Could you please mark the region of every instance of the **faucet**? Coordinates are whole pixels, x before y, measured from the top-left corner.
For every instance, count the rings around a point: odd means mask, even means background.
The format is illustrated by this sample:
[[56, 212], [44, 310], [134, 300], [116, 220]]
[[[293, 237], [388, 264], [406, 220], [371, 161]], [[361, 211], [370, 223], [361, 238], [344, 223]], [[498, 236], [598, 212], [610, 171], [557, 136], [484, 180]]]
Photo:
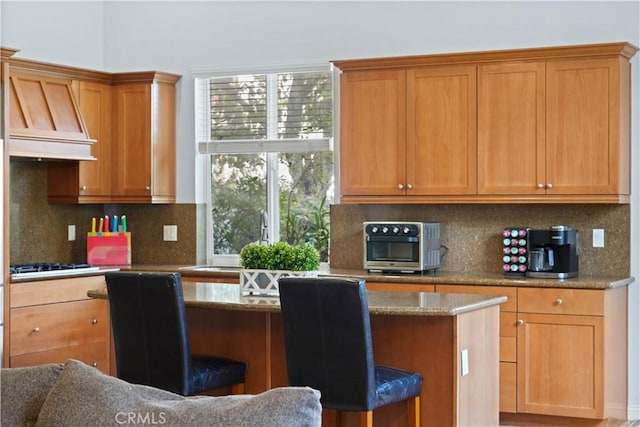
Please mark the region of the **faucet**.
[[262, 244], [268, 244], [269, 242], [268, 225], [268, 218], [267, 211], [263, 209], [260, 213], [260, 238], [259, 242]]

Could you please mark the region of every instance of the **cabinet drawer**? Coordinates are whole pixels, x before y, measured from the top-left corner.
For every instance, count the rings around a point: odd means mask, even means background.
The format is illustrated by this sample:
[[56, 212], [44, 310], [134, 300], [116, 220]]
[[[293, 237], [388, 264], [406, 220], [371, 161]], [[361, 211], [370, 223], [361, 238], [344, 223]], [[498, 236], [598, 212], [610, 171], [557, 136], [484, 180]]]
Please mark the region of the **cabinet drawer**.
[[604, 290], [590, 290], [535, 288], [520, 288], [518, 291], [518, 312], [554, 314], [591, 315], [600, 316], [604, 315]]
[[517, 352], [517, 342], [515, 337], [500, 337], [500, 362], [516, 362]]
[[501, 304], [500, 305], [500, 311], [505, 311], [516, 312], [517, 304], [517, 288], [513, 287], [499, 286], [465, 285], [444, 285], [438, 284], [435, 288], [435, 292], [442, 293], [466, 293], [470, 294], [501, 295], [507, 296], [507, 301]]
[[81, 300], [88, 300], [87, 292], [90, 290], [101, 289], [106, 286], [105, 282], [104, 275], [97, 275], [95, 276], [90, 276], [29, 282], [12, 283], [10, 288], [11, 292], [11, 307], [21, 307], [62, 302]]
[[16, 308], [11, 311], [10, 337], [11, 341], [10, 355], [12, 356], [93, 342], [108, 341], [109, 327], [107, 302], [102, 300], [88, 300], [40, 306]]
[[107, 341], [97, 342], [98, 343], [83, 344], [75, 346], [24, 354], [10, 357], [10, 361], [11, 367], [21, 367], [32, 366], [50, 363], [63, 363], [72, 358], [83, 362], [90, 366], [96, 367], [106, 374], [110, 374], [109, 357], [109, 346]]
[[506, 412], [515, 413], [516, 411], [516, 367], [516, 363], [500, 362], [500, 386], [499, 409], [500, 412]]

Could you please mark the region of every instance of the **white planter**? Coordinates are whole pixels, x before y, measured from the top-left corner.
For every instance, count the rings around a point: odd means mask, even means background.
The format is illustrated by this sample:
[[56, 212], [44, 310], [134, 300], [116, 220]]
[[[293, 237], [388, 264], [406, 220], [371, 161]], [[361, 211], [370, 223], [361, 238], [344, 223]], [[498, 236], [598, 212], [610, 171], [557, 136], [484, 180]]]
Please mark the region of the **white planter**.
[[299, 271], [277, 270], [251, 269], [240, 269], [240, 288], [241, 296], [257, 295], [262, 296], [279, 296], [278, 281], [281, 277], [287, 277], [291, 276], [300, 277], [317, 277], [317, 271]]

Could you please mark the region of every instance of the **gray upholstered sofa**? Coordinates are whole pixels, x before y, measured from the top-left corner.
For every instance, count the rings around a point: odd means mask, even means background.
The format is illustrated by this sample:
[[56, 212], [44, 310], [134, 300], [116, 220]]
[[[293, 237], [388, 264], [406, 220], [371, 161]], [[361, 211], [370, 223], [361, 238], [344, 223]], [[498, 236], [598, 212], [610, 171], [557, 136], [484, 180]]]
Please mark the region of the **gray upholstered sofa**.
[[0, 381], [1, 426], [121, 426], [126, 425], [187, 426], [221, 426], [228, 427], [241, 426], [278, 427], [321, 426], [320, 395], [318, 391], [304, 387], [286, 387], [273, 389], [256, 395], [240, 395], [216, 397], [200, 396], [187, 398], [155, 388], [139, 385], [134, 385], [106, 375], [95, 369], [75, 360], [70, 360], [63, 364], [51, 364], [32, 367], [2, 369]]

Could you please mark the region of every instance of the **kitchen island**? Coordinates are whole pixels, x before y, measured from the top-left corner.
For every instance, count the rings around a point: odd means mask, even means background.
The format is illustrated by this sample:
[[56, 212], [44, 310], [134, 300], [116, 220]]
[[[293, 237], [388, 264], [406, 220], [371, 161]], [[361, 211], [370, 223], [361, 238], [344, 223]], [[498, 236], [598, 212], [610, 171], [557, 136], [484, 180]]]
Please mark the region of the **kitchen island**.
[[[368, 296], [376, 364], [389, 365], [421, 373], [424, 378], [421, 399], [422, 426], [456, 426], [498, 425], [499, 375], [499, 305], [508, 299], [504, 296], [488, 296], [484, 295], [369, 291]], [[257, 393], [273, 388], [287, 385], [286, 366], [279, 301], [277, 297], [240, 296], [239, 284], [200, 282], [184, 282], [183, 287], [189, 325], [191, 348], [194, 353], [214, 354], [247, 361], [249, 367], [245, 389], [247, 393]], [[376, 426], [406, 426], [406, 407], [403, 402], [376, 409], [374, 419]], [[340, 413], [341, 425], [357, 425], [357, 415], [350, 413]], [[89, 296], [96, 298], [108, 298], [106, 290], [89, 291]]]

